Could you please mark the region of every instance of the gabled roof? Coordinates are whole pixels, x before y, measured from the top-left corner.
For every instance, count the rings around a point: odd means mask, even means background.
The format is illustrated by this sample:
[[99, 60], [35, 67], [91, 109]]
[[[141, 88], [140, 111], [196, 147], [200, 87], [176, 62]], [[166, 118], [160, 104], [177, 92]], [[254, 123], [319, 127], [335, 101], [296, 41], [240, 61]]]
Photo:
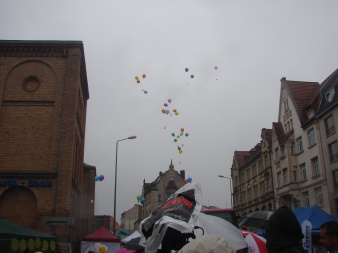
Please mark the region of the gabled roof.
[[83, 241], [87, 241], [104, 242], [120, 242], [120, 238], [116, 236], [103, 226], [102, 226], [95, 231], [94, 232], [83, 237]]
[[290, 96], [293, 102], [297, 112], [299, 118], [302, 125], [306, 122], [308, 118], [307, 115], [307, 111], [306, 109], [309, 105], [309, 100], [313, 100], [314, 94], [315, 94], [319, 91], [320, 86], [318, 82], [313, 82], [295, 81], [285, 80], [290, 92]]

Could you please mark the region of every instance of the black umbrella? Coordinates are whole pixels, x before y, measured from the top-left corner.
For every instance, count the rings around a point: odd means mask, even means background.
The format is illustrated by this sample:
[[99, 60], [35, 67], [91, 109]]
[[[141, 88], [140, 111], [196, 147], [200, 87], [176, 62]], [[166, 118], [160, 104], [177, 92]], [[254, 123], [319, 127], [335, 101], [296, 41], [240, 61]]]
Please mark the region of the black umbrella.
[[239, 221], [239, 226], [240, 228], [244, 226], [249, 227], [260, 228], [264, 228], [266, 224], [267, 221], [273, 212], [271, 211], [254, 211], [244, 216], [240, 222]]
[[141, 237], [137, 237], [135, 238], [134, 238], [129, 241], [125, 244], [125, 248], [129, 250], [133, 250], [137, 251], [145, 248], [144, 246], [140, 245], [140, 243]]

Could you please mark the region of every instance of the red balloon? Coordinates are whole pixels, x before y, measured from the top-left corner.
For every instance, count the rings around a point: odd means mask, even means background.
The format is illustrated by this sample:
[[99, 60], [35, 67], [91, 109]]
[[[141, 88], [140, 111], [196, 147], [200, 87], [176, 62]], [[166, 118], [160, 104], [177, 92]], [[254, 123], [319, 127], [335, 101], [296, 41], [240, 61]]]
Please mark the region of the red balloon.
[[183, 181], [185, 184], [189, 182], [187, 181], [189, 180], [185, 179]]

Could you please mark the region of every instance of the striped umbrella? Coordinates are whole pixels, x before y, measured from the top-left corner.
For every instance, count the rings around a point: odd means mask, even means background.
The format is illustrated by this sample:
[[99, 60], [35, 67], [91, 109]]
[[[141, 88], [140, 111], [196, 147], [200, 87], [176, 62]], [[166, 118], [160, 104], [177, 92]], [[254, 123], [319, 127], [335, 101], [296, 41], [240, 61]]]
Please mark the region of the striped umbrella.
[[252, 232], [241, 230], [242, 233], [245, 238], [245, 242], [247, 243], [248, 247], [248, 253], [268, 253], [267, 249], [266, 248], [266, 239]]

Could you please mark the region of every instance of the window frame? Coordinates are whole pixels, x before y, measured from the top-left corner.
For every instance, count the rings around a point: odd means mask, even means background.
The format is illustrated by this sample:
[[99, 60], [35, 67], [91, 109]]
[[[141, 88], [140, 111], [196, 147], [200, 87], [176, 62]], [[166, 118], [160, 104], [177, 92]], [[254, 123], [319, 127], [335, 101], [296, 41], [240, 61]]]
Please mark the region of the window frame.
[[312, 128], [307, 132], [308, 136], [309, 146], [313, 146], [313, 145], [317, 144], [316, 139], [315, 130], [316, 129]]
[[299, 168], [301, 177], [301, 181], [306, 181], [307, 179], [306, 167], [305, 163], [303, 163], [299, 165]]

